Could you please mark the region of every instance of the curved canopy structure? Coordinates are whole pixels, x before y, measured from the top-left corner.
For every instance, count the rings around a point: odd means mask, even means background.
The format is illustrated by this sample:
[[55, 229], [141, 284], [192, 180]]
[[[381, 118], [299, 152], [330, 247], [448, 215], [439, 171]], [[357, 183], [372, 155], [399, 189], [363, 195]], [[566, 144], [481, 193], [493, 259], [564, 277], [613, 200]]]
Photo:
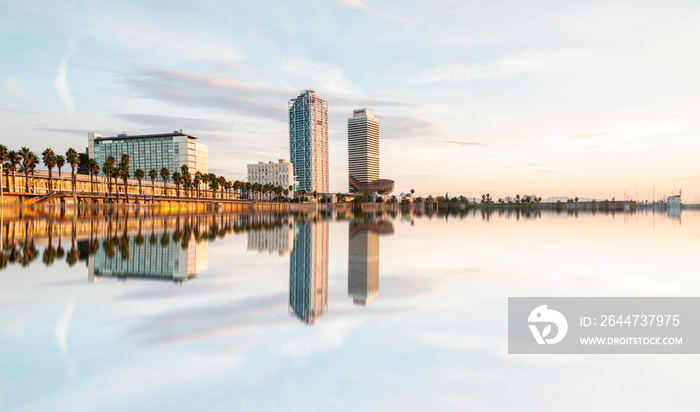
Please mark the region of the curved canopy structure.
[[394, 181], [387, 179], [378, 179], [371, 182], [365, 183], [361, 183], [350, 174], [349, 179], [350, 187], [358, 191], [365, 192], [375, 192], [384, 195], [390, 194], [394, 188]]

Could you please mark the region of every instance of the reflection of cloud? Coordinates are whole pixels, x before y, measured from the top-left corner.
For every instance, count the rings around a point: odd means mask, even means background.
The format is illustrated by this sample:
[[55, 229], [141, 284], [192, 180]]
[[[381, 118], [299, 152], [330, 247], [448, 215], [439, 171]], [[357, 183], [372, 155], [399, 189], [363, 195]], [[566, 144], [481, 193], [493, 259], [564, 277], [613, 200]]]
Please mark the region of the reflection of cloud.
[[286, 341], [281, 347], [282, 352], [289, 356], [297, 358], [304, 358], [314, 353], [332, 351], [341, 347], [345, 339], [353, 329], [355, 329], [360, 323], [359, 321], [341, 320], [335, 320], [331, 322], [325, 322], [315, 325], [308, 334], [304, 334], [298, 338]]
[[66, 305], [56, 324], [55, 333], [57, 343], [65, 362], [70, 373], [73, 367], [73, 363], [67, 352], [66, 341], [67, 334], [74, 307], [74, 303], [71, 298]]
[[27, 110], [17, 109], [0, 107], [0, 112], [5, 112], [21, 114], [31, 114], [38, 113], [37, 111], [33, 111]]
[[393, 20], [401, 22], [411, 22], [412, 20], [407, 18], [396, 16], [390, 15], [386, 13], [382, 12], [370, 7], [362, 0], [340, 0], [341, 3], [349, 7], [361, 10], [375, 16]]
[[533, 71], [548, 66], [570, 65], [577, 63], [586, 57], [586, 53], [578, 50], [564, 49], [557, 50], [539, 50], [523, 52], [501, 57], [497, 62], [478, 64], [447, 64], [439, 66], [424, 78], [421, 82], [452, 81], [466, 81], [492, 77], [502, 77], [520, 73]]
[[216, 336], [233, 336], [246, 329], [272, 325], [279, 323], [284, 323], [288, 320], [286, 306], [286, 295], [279, 294], [246, 300], [226, 305], [209, 306], [183, 309], [149, 317], [128, 331], [128, 336], [136, 336], [144, 344], [173, 344], [204, 340]]
[[72, 118], [75, 111], [66, 76], [66, 68], [68, 59], [70, 58], [74, 51], [73, 41], [69, 40], [64, 56], [58, 68], [57, 74], [54, 83], [57, 93], [64, 105], [69, 116]]
[[492, 352], [498, 354], [502, 354], [507, 353], [507, 342], [505, 339], [467, 334], [462, 334], [454, 333], [446, 334], [430, 332], [425, 332], [418, 335], [417, 340], [424, 344], [443, 351], [481, 351]]

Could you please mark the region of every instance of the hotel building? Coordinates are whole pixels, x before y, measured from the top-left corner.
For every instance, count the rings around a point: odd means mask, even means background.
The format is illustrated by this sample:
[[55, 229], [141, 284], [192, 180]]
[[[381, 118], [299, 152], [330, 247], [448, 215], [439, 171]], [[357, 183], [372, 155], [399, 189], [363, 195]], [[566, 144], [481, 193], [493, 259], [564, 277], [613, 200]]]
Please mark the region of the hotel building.
[[348, 166], [349, 176], [354, 178], [360, 183], [369, 183], [379, 179], [379, 124], [378, 119], [374, 117], [373, 110], [364, 108], [353, 111], [353, 117], [348, 119]]
[[277, 163], [271, 162], [259, 162], [256, 164], [247, 164], [247, 172], [248, 182], [253, 183], [266, 184], [270, 184], [274, 186], [280, 186], [285, 190], [294, 185], [293, 164], [283, 159], [279, 159]]
[[309, 192], [328, 193], [329, 189], [328, 142], [328, 107], [327, 102], [317, 96], [314, 90], [308, 89], [301, 92], [298, 97], [289, 100], [289, 125], [290, 147], [290, 160], [293, 165], [295, 180], [299, 182], [299, 189]]
[[370, 108], [353, 110], [353, 117], [348, 118], [348, 153], [349, 191], [355, 190], [361, 192], [372, 192], [384, 195], [389, 194], [394, 189], [394, 181], [386, 179], [380, 179], [379, 164], [379, 122]]
[[[130, 156], [130, 173], [140, 168], [147, 174], [152, 168], [160, 172], [157, 180], [161, 180], [160, 171], [163, 167], [167, 168], [171, 174], [180, 170], [181, 166], [186, 165], [193, 176], [198, 170], [202, 173], [208, 173], [208, 150], [206, 145], [198, 142], [196, 137], [184, 133], [180, 130], [170, 133], [139, 135], [120, 134], [114, 137], [104, 137], [98, 133], [88, 133], [88, 155], [90, 159], [95, 159], [101, 167], [109, 156], [113, 156], [117, 164], [120, 160], [121, 155], [125, 153]], [[103, 175], [101, 169], [99, 175]]]

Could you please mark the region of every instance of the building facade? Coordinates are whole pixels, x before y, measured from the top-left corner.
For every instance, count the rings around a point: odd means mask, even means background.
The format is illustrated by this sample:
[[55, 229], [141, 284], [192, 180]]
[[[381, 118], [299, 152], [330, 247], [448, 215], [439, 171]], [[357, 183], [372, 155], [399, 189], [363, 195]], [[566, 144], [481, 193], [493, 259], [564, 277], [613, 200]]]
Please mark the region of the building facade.
[[288, 189], [290, 186], [294, 186], [293, 164], [283, 159], [279, 159], [277, 163], [271, 162], [260, 162], [256, 164], [247, 164], [248, 182], [253, 183], [266, 184], [270, 184], [274, 186], [280, 186], [284, 189]]
[[328, 109], [327, 102], [317, 96], [314, 90], [308, 89], [301, 92], [298, 97], [289, 101], [289, 125], [290, 147], [290, 160], [293, 165], [295, 179], [299, 184], [299, 189], [309, 192], [328, 193], [329, 189], [328, 140]]
[[[373, 110], [364, 108], [353, 111], [353, 117], [348, 119], [348, 167], [349, 177], [362, 184], [370, 183], [379, 179], [379, 124], [378, 119], [374, 117]], [[351, 185], [348, 189], [354, 189]]]
[[[180, 170], [181, 166], [186, 165], [193, 176], [198, 170], [202, 173], [208, 173], [208, 150], [207, 145], [198, 142], [196, 137], [177, 131], [170, 133], [139, 135], [120, 134], [115, 137], [104, 137], [98, 133], [88, 133], [88, 157], [96, 160], [101, 167], [109, 156], [113, 156], [117, 164], [120, 160], [121, 155], [125, 153], [130, 157], [130, 171], [133, 175], [134, 170], [141, 169], [147, 174], [152, 168], [159, 172], [157, 180], [161, 180], [160, 171], [163, 167], [167, 168], [171, 174]], [[101, 168], [100, 175], [103, 175]]]

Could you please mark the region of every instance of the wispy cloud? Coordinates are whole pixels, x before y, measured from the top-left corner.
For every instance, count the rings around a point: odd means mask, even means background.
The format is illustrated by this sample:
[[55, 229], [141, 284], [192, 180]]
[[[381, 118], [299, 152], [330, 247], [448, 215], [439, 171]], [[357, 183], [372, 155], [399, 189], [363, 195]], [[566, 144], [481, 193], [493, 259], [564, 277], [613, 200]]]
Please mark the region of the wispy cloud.
[[68, 128], [42, 127], [36, 127], [31, 130], [50, 132], [55, 133], [74, 135], [80, 135], [83, 137], [87, 138], [87, 133], [92, 132], [97, 132], [105, 134], [116, 134], [116, 131], [109, 131], [97, 129], [90, 129]]
[[449, 132], [444, 124], [436, 121], [416, 116], [389, 115], [377, 113], [380, 122], [381, 136], [384, 139], [392, 139], [415, 138], [449, 136]]
[[480, 146], [486, 146], [487, 144], [482, 142], [472, 141], [467, 141], [447, 140], [443, 140], [442, 143], [454, 144], [457, 145], [473, 147]]
[[191, 132], [205, 132], [228, 131], [235, 130], [232, 126], [223, 122], [211, 120], [183, 117], [159, 115], [147, 114], [123, 113], [119, 113], [114, 115], [116, 117], [127, 122], [145, 126], [161, 131], [166, 130], [174, 130], [181, 129]]
[[[282, 122], [287, 122], [287, 101], [298, 94], [299, 89], [268, 87], [244, 82], [240, 78], [232, 76], [214, 76], [205, 73], [177, 70], [148, 65], [134, 64], [129, 71], [120, 75], [122, 81], [131, 93], [139, 97], [196, 108], [205, 108], [218, 111], [271, 119]], [[423, 104], [399, 100], [365, 99], [361, 97], [349, 97], [323, 89], [316, 89], [320, 96], [325, 99], [334, 107], [423, 107]], [[343, 91], [343, 81], [338, 79], [335, 89]], [[331, 78], [328, 84], [334, 83]]]
[[595, 133], [585, 133], [577, 134], [570, 136], [570, 138], [575, 139], [592, 139], [602, 137], [611, 136], [615, 136], [615, 134], [614, 133], [606, 132], [597, 132]]
[[66, 71], [68, 60], [74, 52], [74, 41], [69, 38], [63, 58], [58, 68], [54, 83], [57, 93], [71, 119], [73, 118], [75, 110], [72, 98], [70, 92], [69, 85], [67, 80]]
[[378, 10], [369, 6], [362, 0], [338, 0], [343, 4], [349, 7], [361, 10], [375, 16], [392, 20], [405, 23], [409, 23], [413, 21], [413, 20], [405, 17], [395, 16]]
[[529, 72], [548, 67], [576, 64], [588, 56], [585, 51], [571, 49], [557, 49], [553, 50], [539, 50], [523, 52], [504, 56], [495, 62], [483, 63], [443, 64], [432, 70], [418, 82], [457, 81], [467, 81], [493, 77], [503, 77], [525, 72]]

